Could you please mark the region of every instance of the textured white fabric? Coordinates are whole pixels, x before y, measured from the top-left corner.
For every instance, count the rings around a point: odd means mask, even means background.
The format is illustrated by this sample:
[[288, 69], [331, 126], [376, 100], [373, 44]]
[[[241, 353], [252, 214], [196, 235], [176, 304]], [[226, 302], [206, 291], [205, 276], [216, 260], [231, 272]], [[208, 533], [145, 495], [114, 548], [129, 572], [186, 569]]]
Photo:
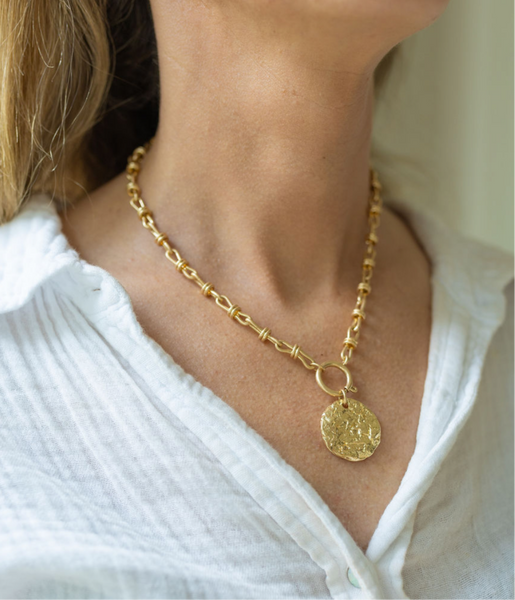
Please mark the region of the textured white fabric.
[[[48, 196], [34, 196], [14, 220], [0, 228], [0, 598], [513, 598], [513, 256], [457, 235], [438, 220], [398, 202], [388, 202], [408, 220], [432, 260], [433, 316], [429, 359], [415, 452], [397, 493], [384, 512], [365, 555], [312, 487], [223, 401], [189, 375], [140, 328], [125, 289], [109, 273], [80, 259], [60, 231], [60, 220]], [[351, 586], [347, 573], [350, 566], [361, 588]]]

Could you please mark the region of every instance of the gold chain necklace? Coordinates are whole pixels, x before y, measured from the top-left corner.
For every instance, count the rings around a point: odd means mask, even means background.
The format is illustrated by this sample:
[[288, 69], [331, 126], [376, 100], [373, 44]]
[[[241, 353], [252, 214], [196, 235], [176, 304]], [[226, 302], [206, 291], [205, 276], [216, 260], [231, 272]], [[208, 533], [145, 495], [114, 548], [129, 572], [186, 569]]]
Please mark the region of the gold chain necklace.
[[[371, 456], [379, 444], [381, 437], [381, 429], [377, 416], [360, 402], [347, 396], [349, 392], [356, 393], [357, 389], [353, 384], [351, 374], [347, 366], [357, 345], [362, 322], [365, 318], [365, 304], [371, 289], [370, 282], [375, 264], [377, 238], [376, 231], [379, 225], [382, 203], [381, 188], [376, 171], [370, 169], [371, 180], [368, 212], [369, 232], [366, 238], [366, 249], [362, 267], [362, 279], [357, 288], [358, 294], [355, 308], [352, 312], [352, 321], [344, 340], [339, 362], [327, 362], [319, 364], [297, 344], [292, 345], [273, 336], [269, 327], [261, 327], [226, 296], [218, 293], [211, 283], [203, 281], [196, 270], [190, 266], [177, 250], [170, 245], [167, 235], [159, 230], [151, 212], [141, 197], [137, 179], [141, 166], [141, 162], [150, 146], [152, 140], [144, 145], [136, 148], [128, 160], [126, 171], [128, 181], [127, 188], [131, 205], [136, 211], [143, 226], [153, 234], [155, 243], [165, 248], [165, 256], [185, 277], [198, 285], [202, 294], [208, 298], [213, 298], [216, 304], [226, 312], [230, 318], [256, 332], [261, 343], [270, 342], [279, 352], [288, 354], [309, 370], [314, 370], [317, 383], [324, 392], [337, 399], [323, 413], [321, 419], [321, 433], [327, 448], [335, 455], [350, 461], [361, 461]], [[337, 368], [346, 375], [346, 384], [343, 389], [335, 390], [327, 386], [323, 380], [323, 374], [328, 367]]]

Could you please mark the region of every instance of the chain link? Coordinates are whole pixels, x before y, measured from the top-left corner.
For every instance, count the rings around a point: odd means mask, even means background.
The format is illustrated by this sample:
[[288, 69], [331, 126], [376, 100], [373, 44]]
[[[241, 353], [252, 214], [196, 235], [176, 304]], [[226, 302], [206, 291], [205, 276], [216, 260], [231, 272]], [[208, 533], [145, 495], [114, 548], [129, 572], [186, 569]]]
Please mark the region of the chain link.
[[358, 287], [358, 294], [356, 304], [352, 314], [353, 319], [351, 324], [347, 331], [346, 336], [343, 342], [343, 347], [340, 355], [343, 365], [347, 365], [350, 361], [354, 351], [357, 346], [362, 324], [366, 317], [365, 308], [367, 297], [370, 293], [372, 288], [370, 283], [375, 265], [376, 251], [376, 247], [378, 240], [376, 232], [380, 224], [380, 217], [382, 206], [381, 185], [378, 179], [377, 173], [371, 169], [371, 195], [369, 200], [368, 215], [369, 232], [365, 241], [366, 245], [365, 253], [362, 265], [362, 279]]
[[[289, 354], [293, 360], [299, 360], [305, 368], [320, 373], [326, 369], [319, 364], [297, 344], [292, 344], [274, 337], [268, 327], [261, 327], [226, 296], [218, 293], [212, 284], [203, 280], [195, 269], [183, 258], [178, 250], [171, 246], [167, 234], [159, 230], [153, 218], [152, 212], [143, 201], [137, 179], [141, 166], [141, 162], [150, 146], [151, 141], [142, 146], [136, 148], [128, 160], [126, 175], [128, 180], [127, 189], [131, 205], [137, 213], [143, 226], [152, 233], [155, 242], [165, 250], [165, 256], [183, 276], [197, 284], [206, 298], [213, 298], [217, 306], [224, 310], [229, 317], [243, 326], [248, 327], [258, 334], [258, 339], [264, 343], [270, 342], [278, 352]], [[366, 300], [371, 291], [370, 283], [375, 265], [377, 237], [376, 232], [379, 226], [382, 205], [381, 188], [377, 173], [370, 169], [371, 189], [368, 210], [369, 232], [365, 241], [366, 248], [362, 265], [362, 279], [357, 288], [358, 294], [356, 304], [352, 314], [352, 322], [347, 331], [340, 356], [342, 366], [348, 365], [358, 344], [362, 323], [366, 316], [365, 311]]]

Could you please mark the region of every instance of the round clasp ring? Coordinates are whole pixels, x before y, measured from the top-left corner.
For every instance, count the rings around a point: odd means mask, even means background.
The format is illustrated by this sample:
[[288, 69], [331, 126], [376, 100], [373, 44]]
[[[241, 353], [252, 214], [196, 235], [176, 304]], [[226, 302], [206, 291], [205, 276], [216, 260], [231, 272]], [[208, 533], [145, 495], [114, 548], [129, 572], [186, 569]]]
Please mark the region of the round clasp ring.
[[[322, 364], [317, 368], [316, 375], [316, 380], [321, 389], [328, 394], [334, 397], [345, 397], [345, 391], [358, 391], [353, 386], [351, 373], [345, 365], [335, 362], [327, 362]], [[337, 368], [345, 374], [347, 379], [345, 390], [334, 390], [325, 384], [322, 378], [322, 373], [329, 367], [333, 367]]]

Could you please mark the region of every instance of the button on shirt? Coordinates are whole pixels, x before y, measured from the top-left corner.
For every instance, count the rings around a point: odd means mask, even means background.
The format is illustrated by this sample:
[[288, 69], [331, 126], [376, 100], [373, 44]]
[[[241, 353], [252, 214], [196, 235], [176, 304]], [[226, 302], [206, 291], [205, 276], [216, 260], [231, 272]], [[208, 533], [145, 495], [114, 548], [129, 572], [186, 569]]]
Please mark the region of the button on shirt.
[[432, 324], [428, 366], [414, 453], [399, 488], [383, 514], [365, 554], [313, 488], [282, 457], [227, 404], [182, 369], [155, 341], [145, 334], [135, 316], [127, 292], [110, 273], [81, 259], [61, 232], [61, 221], [48, 195], [34, 195], [12, 221], [0, 227], [0, 598], [513, 598], [513, 256], [458, 234], [437, 218], [399, 201], [387, 203], [407, 220], [432, 261]]

